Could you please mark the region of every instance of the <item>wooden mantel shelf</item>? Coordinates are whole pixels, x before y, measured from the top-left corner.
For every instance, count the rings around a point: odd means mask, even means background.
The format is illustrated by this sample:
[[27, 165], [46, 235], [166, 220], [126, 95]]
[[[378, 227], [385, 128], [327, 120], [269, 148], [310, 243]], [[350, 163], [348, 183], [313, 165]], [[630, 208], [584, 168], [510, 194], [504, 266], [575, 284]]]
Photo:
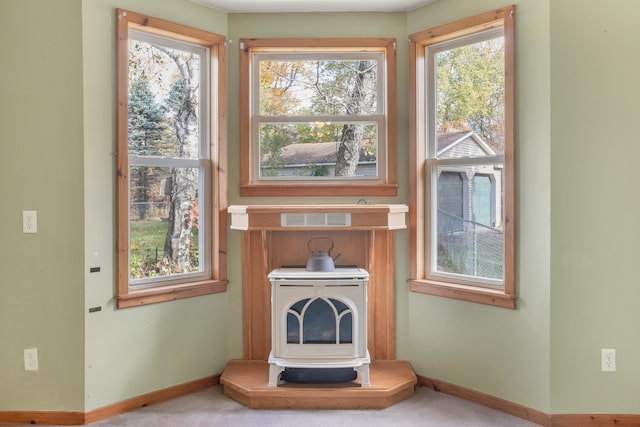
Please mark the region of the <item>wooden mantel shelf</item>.
[[[228, 211], [231, 216], [231, 229], [247, 231], [274, 230], [361, 230], [396, 230], [406, 228], [405, 216], [408, 211], [408, 206], [399, 204], [307, 204], [305, 205], [233, 205], [228, 207]], [[308, 215], [316, 219], [308, 224], [302, 225], [294, 224], [286, 224], [284, 218], [288, 215]], [[315, 221], [323, 215], [338, 217], [338, 222], [329, 221], [325, 224], [319, 224]], [[348, 218], [348, 224], [341, 224], [339, 220], [341, 214]]]

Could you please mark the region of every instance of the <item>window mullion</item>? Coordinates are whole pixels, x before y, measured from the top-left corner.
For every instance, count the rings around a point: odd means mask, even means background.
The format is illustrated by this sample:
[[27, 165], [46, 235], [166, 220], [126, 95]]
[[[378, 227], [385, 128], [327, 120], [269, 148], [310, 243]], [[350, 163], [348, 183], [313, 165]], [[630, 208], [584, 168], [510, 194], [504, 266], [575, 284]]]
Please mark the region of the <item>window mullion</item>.
[[503, 154], [498, 154], [493, 156], [471, 157], [449, 158], [443, 158], [435, 159], [433, 158], [427, 159], [427, 164], [435, 166], [454, 166], [452, 165], [461, 166], [488, 165], [499, 165], [504, 163], [505, 159]]
[[313, 116], [275, 116], [255, 115], [254, 117], [257, 122], [262, 123], [316, 123], [320, 122], [331, 123], [367, 122], [374, 122], [378, 123], [384, 120], [384, 115], [342, 115], [320, 116], [321, 115]]
[[201, 160], [199, 159], [193, 159], [169, 157], [149, 156], [129, 155], [129, 165], [142, 166], [172, 167], [185, 168], [195, 168], [199, 167]]

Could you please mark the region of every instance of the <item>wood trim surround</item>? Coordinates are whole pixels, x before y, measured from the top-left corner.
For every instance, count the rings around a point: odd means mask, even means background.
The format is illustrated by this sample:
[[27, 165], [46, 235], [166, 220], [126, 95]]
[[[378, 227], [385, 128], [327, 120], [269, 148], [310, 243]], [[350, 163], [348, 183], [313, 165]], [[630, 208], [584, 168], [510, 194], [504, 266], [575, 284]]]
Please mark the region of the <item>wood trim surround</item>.
[[85, 425], [84, 419], [85, 413], [81, 412], [46, 411], [45, 411], [0, 411], [0, 425], [7, 424], [34, 424], [57, 425]]
[[477, 287], [438, 282], [426, 280], [409, 280], [409, 290], [413, 292], [444, 297], [494, 306], [511, 309], [516, 309], [516, 296], [503, 293], [505, 292], [488, 289], [480, 289]]
[[[515, 146], [516, 131], [515, 56], [515, 6], [511, 5], [410, 35], [409, 40], [409, 79], [410, 151], [413, 161], [409, 162], [410, 173], [409, 258], [410, 276], [409, 283], [411, 292], [422, 293], [512, 309], [516, 308], [517, 295], [516, 284], [516, 213]], [[496, 27], [503, 27], [505, 39], [505, 110], [504, 213], [504, 289], [497, 291], [472, 282], [462, 283], [458, 279], [431, 275], [426, 261], [430, 256], [427, 232], [431, 219], [426, 196], [428, 192], [426, 158], [427, 128], [429, 124], [425, 123], [427, 99], [425, 84], [426, 78], [425, 47]]]
[[543, 412], [536, 410], [483, 393], [443, 381], [418, 375], [418, 384], [432, 389], [438, 392], [441, 392], [473, 402], [532, 422], [544, 426], [548, 426], [549, 415]]
[[[226, 291], [227, 283], [227, 192], [226, 162], [227, 118], [226, 56], [225, 36], [122, 9], [116, 9], [116, 63], [117, 137], [118, 152], [117, 161], [117, 250], [116, 301], [118, 309], [210, 294]], [[128, 40], [129, 29], [135, 29], [149, 33], [202, 46], [210, 49], [210, 70], [211, 74], [210, 103], [210, 186], [207, 208], [210, 215], [211, 242], [209, 246], [210, 258], [210, 275], [196, 281], [175, 283], [164, 286], [159, 282], [157, 287], [138, 290], [129, 289], [129, 246], [128, 161], [127, 150], [128, 132], [127, 128], [128, 116]]]
[[[336, 252], [343, 252], [339, 264], [358, 266], [368, 271], [370, 276], [368, 287], [368, 346], [372, 360], [394, 360], [396, 355], [395, 306], [395, 271], [394, 230], [405, 228], [405, 217], [409, 207], [405, 205], [385, 205], [330, 204], [326, 205], [268, 205], [230, 206], [228, 210], [231, 215], [231, 229], [242, 230], [243, 358], [247, 360], [267, 360], [271, 347], [271, 286], [267, 277], [269, 272], [284, 265], [306, 265], [307, 255], [306, 241], [313, 237], [329, 237], [334, 240]], [[339, 226], [287, 227], [281, 225], [281, 216], [285, 213], [351, 213], [351, 226]]]
[[[239, 74], [240, 78], [239, 92], [240, 100], [240, 122], [245, 124], [239, 128], [240, 146], [240, 183], [239, 190], [241, 196], [272, 196], [291, 197], [314, 196], [397, 196], [398, 187], [397, 174], [397, 97], [396, 40], [392, 38], [247, 38], [240, 40]], [[334, 51], [373, 51], [384, 52], [386, 63], [386, 124], [386, 169], [380, 180], [374, 183], [344, 181], [337, 183], [301, 181], [295, 182], [259, 182], [252, 174], [252, 164], [254, 155], [251, 148], [254, 143], [249, 125], [251, 121], [251, 102], [250, 73], [251, 51], [310, 52], [322, 49]]]
[[227, 289], [227, 281], [214, 281], [208, 281], [168, 286], [164, 286], [160, 288], [154, 288], [137, 291], [130, 291], [126, 294], [122, 295], [117, 295], [116, 298], [118, 308], [125, 308], [174, 300], [225, 292]]
[[549, 427], [589, 427], [624, 426], [635, 427], [640, 426], [640, 414], [594, 414], [590, 415], [584, 414], [559, 414], [555, 415], [550, 415], [550, 420]]
[[174, 398], [193, 393], [220, 384], [221, 374], [218, 374], [148, 393], [86, 412], [36, 411], [0, 411], [0, 423], [27, 424], [70, 425], [84, 425], [129, 412], [153, 404], [163, 402]]
[[640, 414], [550, 414], [480, 392], [439, 380], [418, 375], [418, 385], [428, 387], [436, 391], [441, 392], [497, 410], [526, 420], [545, 427], [590, 427], [625, 426], [640, 426]]
[[286, 196], [294, 197], [321, 196], [331, 197], [340, 196], [382, 196], [392, 197], [397, 196], [398, 184], [392, 184], [357, 185], [353, 184], [329, 184], [324, 182], [316, 184], [306, 184], [296, 183], [295, 185], [285, 184], [280, 185], [276, 184], [263, 183], [243, 184], [239, 186], [240, 194], [247, 197], [252, 196], [262, 197], [263, 196], [284, 196], [285, 187], [287, 192]]

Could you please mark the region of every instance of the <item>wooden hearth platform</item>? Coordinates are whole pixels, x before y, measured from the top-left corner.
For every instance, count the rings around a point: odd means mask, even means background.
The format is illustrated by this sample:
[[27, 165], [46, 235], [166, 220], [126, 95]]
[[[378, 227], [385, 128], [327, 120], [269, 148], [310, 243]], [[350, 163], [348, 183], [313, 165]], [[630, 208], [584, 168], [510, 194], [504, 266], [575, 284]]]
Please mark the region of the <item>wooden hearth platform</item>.
[[386, 408], [412, 396], [417, 379], [408, 361], [388, 360], [373, 361], [370, 366], [371, 387], [361, 387], [357, 381], [340, 384], [297, 384], [287, 383], [274, 388], [268, 387], [269, 364], [265, 361], [251, 360], [231, 360], [220, 377], [225, 395], [253, 409], [380, 409]]

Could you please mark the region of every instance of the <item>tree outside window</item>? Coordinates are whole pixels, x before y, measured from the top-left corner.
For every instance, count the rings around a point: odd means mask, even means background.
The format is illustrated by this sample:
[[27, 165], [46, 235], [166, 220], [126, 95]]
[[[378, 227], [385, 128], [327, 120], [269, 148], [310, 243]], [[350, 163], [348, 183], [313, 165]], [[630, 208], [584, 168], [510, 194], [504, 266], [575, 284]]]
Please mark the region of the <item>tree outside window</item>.
[[395, 166], [390, 166], [395, 159], [395, 118], [392, 112], [396, 109], [386, 101], [395, 91], [395, 61], [394, 41], [390, 39], [351, 40], [347, 39], [250, 39], [241, 41], [241, 69], [246, 78], [241, 78], [241, 122], [246, 124], [241, 133], [241, 195], [364, 195], [369, 194], [390, 195], [396, 192]]
[[224, 264], [218, 255], [226, 243], [225, 221], [220, 215], [226, 181], [221, 173], [219, 153], [223, 144], [218, 103], [224, 103], [224, 69], [215, 67], [224, 53], [224, 37], [118, 9], [118, 44], [117, 48], [118, 98], [118, 307], [124, 307], [219, 292], [226, 287]]
[[412, 149], [416, 159], [411, 165], [412, 218], [410, 287], [414, 291], [511, 308], [515, 307], [515, 174], [514, 151], [515, 141], [514, 100], [515, 96], [514, 21], [515, 7], [511, 6], [484, 14], [410, 35], [411, 82], [412, 88]]

